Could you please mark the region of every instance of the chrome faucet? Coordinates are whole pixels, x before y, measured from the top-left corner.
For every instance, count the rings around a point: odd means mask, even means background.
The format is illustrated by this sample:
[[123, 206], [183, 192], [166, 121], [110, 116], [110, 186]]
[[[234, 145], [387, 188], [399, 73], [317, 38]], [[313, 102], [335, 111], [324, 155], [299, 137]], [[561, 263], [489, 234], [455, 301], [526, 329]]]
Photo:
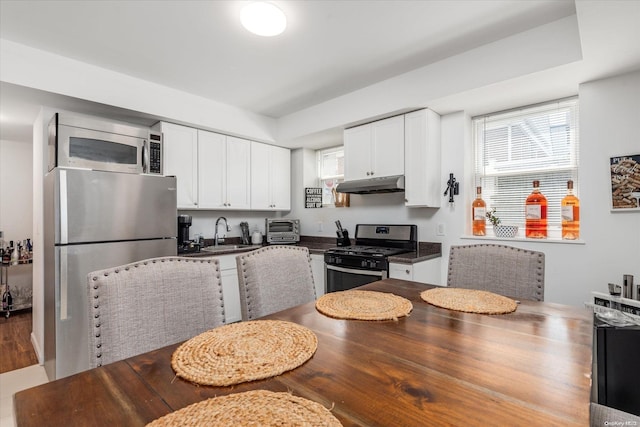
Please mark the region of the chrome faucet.
[[220, 243], [224, 243], [224, 237], [226, 236], [220, 237], [219, 238], [218, 232], [218, 228], [220, 220], [224, 220], [225, 228], [227, 232], [231, 231], [231, 227], [228, 226], [227, 219], [224, 217], [219, 217], [216, 221], [215, 225], [214, 246], [218, 246]]

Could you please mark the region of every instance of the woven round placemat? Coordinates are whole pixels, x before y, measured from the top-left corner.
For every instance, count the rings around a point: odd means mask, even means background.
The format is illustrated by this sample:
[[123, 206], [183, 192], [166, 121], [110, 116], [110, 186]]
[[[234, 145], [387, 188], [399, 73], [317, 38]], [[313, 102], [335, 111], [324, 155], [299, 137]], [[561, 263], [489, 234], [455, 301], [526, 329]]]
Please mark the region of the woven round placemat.
[[294, 396], [286, 392], [273, 392], [265, 390], [256, 390], [212, 398], [191, 405], [157, 419], [146, 426], [152, 427], [204, 426], [215, 427], [244, 426], [342, 426], [341, 422], [327, 409], [319, 404], [304, 398]]
[[472, 313], [487, 314], [505, 314], [515, 311], [517, 307], [517, 303], [513, 300], [509, 298], [486, 291], [457, 288], [436, 288], [424, 291], [420, 295], [423, 300], [433, 305], [452, 310]]
[[342, 319], [365, 320], [395, 320], [400, 317], [407, 316], [413, 308], [412, 302], [404, 298], [393, 294], [373, 291], [351, 290], [347, 291], [334, 292], [323, 295], [316, 302], [316, 307], [318, 311], [328, 316]]
[[275, 320], [256, 320], [225, 325], [205, 332], [189, 340], [178, 347], [172, 356], [171, 364], [176, 374], [180, 377], [198, 384], [206, 385], [223, 386], [272, 377], [296, 368], [311, 358], [317, 348], [317, 337], [311, 330], [295, 323]]

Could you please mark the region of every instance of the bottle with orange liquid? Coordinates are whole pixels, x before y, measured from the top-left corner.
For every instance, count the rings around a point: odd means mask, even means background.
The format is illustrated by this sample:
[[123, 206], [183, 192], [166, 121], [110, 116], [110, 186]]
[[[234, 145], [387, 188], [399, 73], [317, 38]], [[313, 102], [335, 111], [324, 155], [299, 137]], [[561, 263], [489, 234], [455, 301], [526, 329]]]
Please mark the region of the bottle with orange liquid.
[[486, 211], [486, 204], [482, 197], [482, 192], [481, 187], [477, 187], [476, 190], [477, 195], [475, 199], [472, 204], [472, 227], [473, 235], [478, 236], [486, 236], [486, 221], [485, 217]]
[[567, 183], [567, 195], [562, 199], [561, 204], [562, 228], [562, 239], [569, 240], [575, 240], [579, 238], [580, 232], [580, 205], [579, 200], [573, 193], [573, 181], [569, 180]]
[[533, 180], [533, 192], [527, 197], [525, 207], [525, 217], [526, 219], [525, 234], [527, 238], [534, 238], [543, 239], [547, 238], [547, 198], [540, 192], [538, 180]]

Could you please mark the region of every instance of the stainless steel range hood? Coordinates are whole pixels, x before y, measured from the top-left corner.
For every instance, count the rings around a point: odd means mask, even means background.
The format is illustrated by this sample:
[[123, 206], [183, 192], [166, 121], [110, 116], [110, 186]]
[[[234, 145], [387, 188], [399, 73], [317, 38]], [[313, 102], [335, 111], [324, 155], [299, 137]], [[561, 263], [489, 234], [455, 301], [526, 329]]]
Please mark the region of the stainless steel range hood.
[[367, 194], [387, 193], [396, 192], [404, 192], [405, 183], [405, 179], [404, 175], [383, 177], [360, 180], [348, 181], [338, 184], [335, 191], [342, 193]]

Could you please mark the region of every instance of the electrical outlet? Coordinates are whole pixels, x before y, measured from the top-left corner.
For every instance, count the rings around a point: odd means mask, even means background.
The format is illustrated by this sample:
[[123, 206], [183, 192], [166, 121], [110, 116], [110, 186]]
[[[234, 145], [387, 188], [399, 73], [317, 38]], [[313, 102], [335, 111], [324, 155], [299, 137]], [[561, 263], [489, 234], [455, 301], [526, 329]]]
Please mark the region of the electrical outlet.
[[439, 223], [437, 226], [437, 228], [436, 235], [440, 236], [444, 236], [445, 234], [445, 226], [443, 223]]

